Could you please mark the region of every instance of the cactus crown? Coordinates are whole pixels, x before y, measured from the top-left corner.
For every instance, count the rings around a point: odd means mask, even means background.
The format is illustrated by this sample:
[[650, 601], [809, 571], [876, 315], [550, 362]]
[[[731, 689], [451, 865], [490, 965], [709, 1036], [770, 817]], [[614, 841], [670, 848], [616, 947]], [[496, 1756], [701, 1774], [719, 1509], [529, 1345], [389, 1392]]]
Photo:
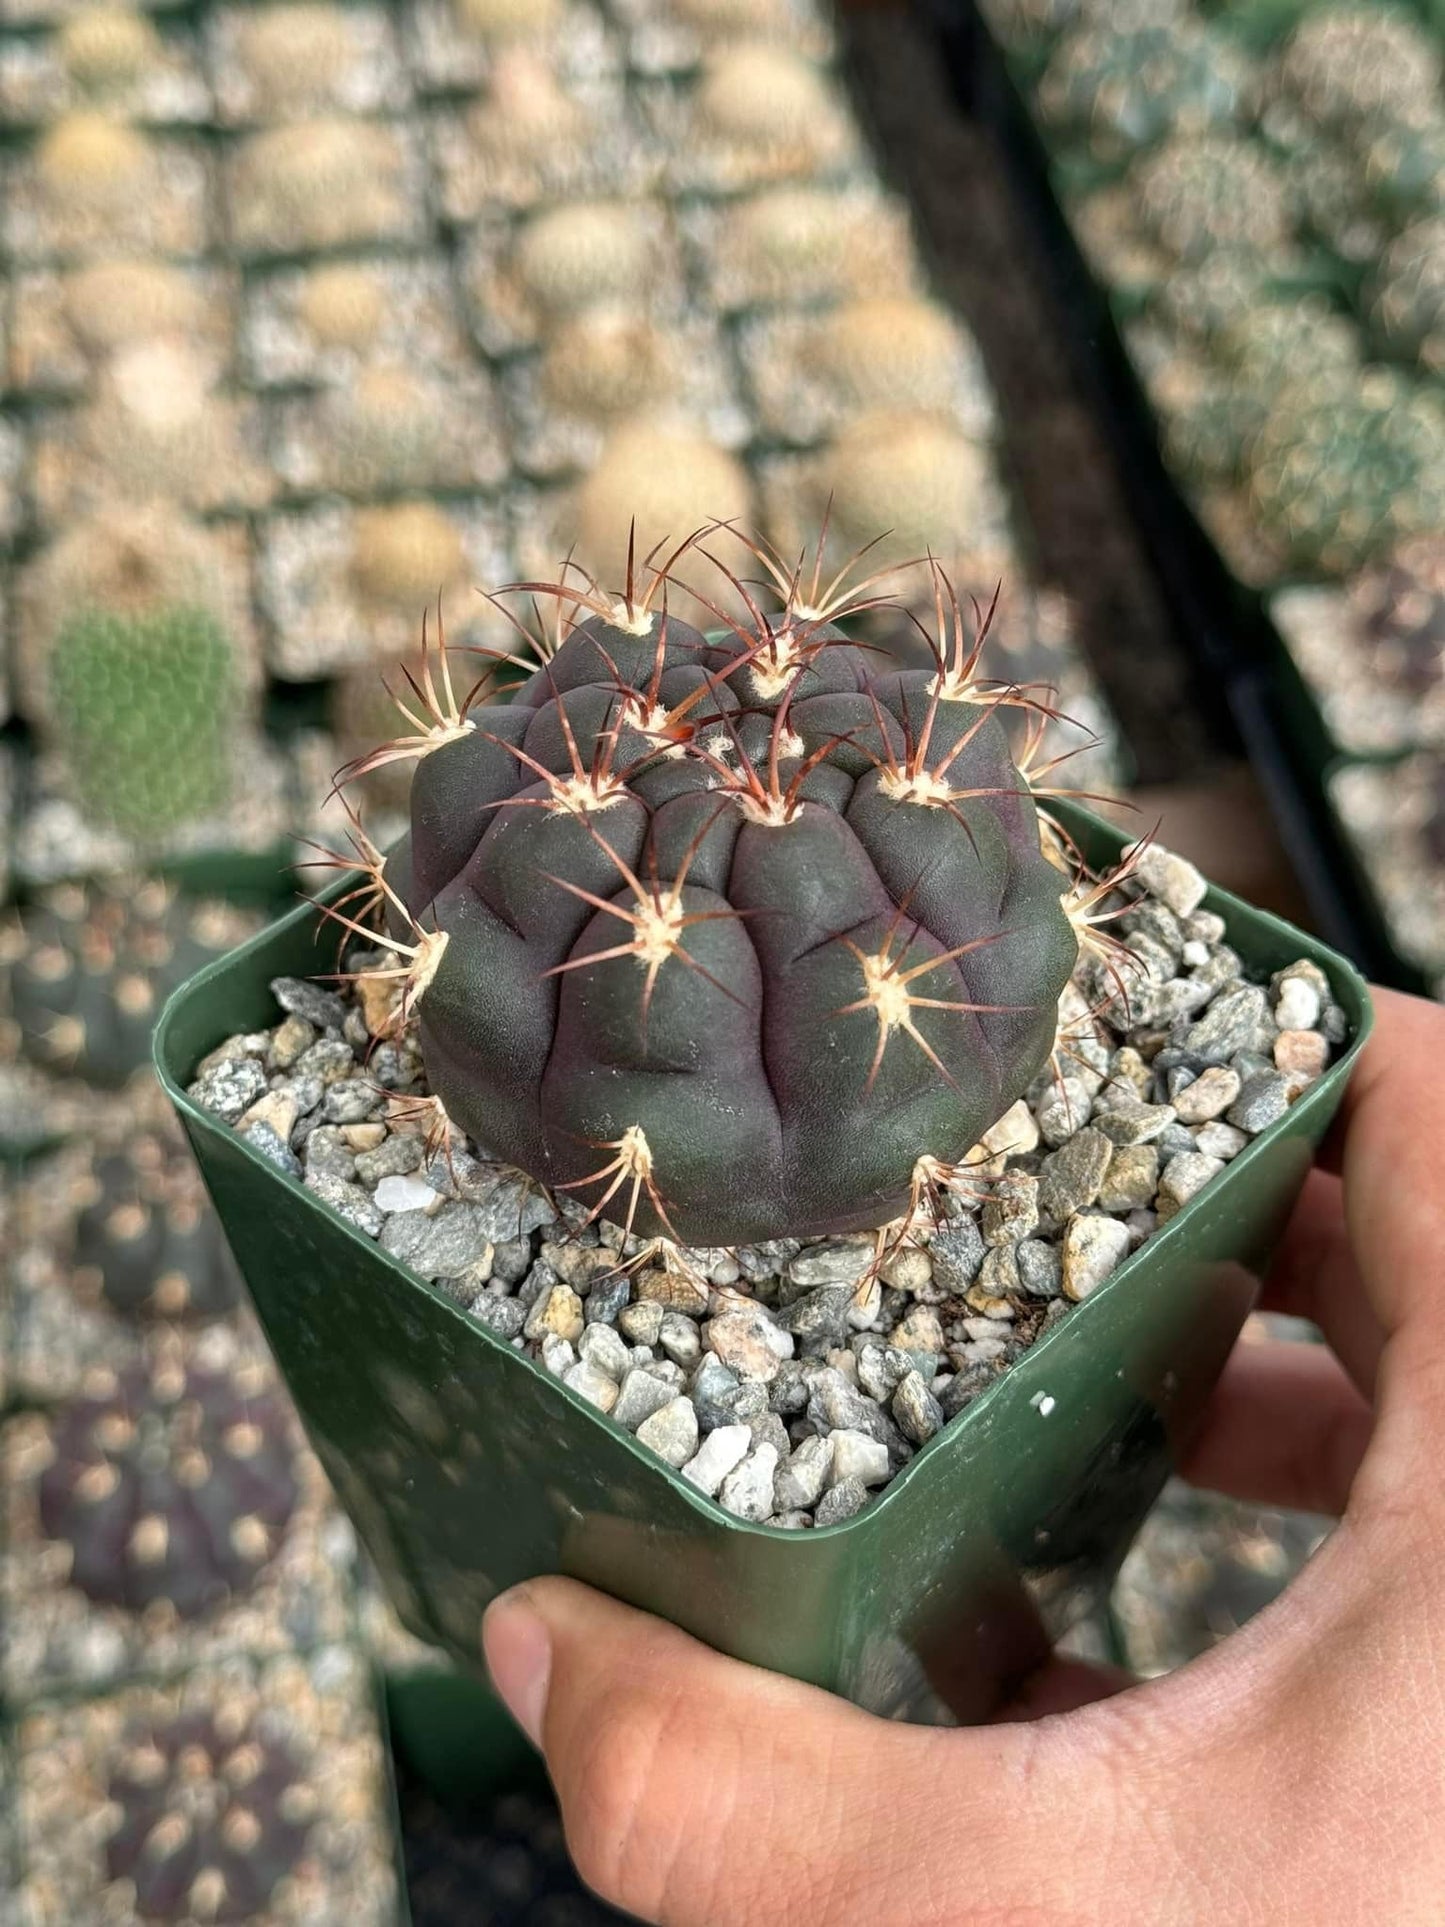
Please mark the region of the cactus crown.
[[[876, 1226], [911, 1208], [920, 1158], [951, 1170], [1037, 1073], [1055, 1043], [1056, 1007], [1092, 913], [1041, 850], [1033, 792], [1009, 752], [1001, 708], [1048, 714], [1039, 693], [982, 679], [983, 611], [969, 625], [946, 578], [934, 568], [933, 668], [904, 672], [845, 639], [837, 621], [881, 607], [884, 576], [863, 557], [830, 576], [822, 552], [792, 562], [731, 524], [713, 525], [660, 558], [630, 549], [626, 582], [616, 594], [569, 569], [560, 582], [513, 585], [564, 609], [564, 641], [503, 704], [473, 705], [462, 719], [434, 674], [432, 719], [369, 760], [415, 759], [410, 836], [383, 865], [363, 850], [367, 890], [387, 905], [385, 973], [416, 1017], [431, 1090], [450, 1118], [531, 1174], [643, 1234], [708, 1245]], [[720, 532], [746, 544], [762, 582], [727, 573], [735, 608], [711, 639], [669, 613], [684, 558], [720, 565], [711, 545]], [[1023, 752], [1045, 790], [1053, 773], [1033, 736]]]
[[214, 1709], [185, 1709], [168, 1720], [132, 1719], [114, 1752], [106, 1794], [114, 1822], [105, 1847], [108, 1877], [131, 1886], [136, 1912], [145, 1920], [193, 1919], [219, 1923], [251, 1920], [267, 1909], [275, 1888], [300, 1862], [316, 1811], [316, 1799], [291, 1748], [246, 1709], [223, 1702]]
[[68, 1543], [72, 1551], [71, 1582], [96, 1601], [138, 1611], [164, 1600], [183, 1618], [194, 1617], [244, 1590], [274, 1555], [299, 1498], [285, 1402], [259, 1367], [220, 1372], [167, 1357], [105, 1373], [54, 1420], [51, 1461], [39, 1477], [39, 1513], [46, 1536]]

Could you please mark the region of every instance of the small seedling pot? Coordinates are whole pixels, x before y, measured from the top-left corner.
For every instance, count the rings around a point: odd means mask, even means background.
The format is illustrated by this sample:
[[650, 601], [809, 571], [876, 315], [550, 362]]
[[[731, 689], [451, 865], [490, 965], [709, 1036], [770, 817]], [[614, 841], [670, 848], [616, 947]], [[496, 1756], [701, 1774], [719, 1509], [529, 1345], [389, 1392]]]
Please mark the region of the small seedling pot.
[[[1257, 1294], [1258, 1282], [1371, 1025], [1367, 988], [1349, 963], [1284, 923], [1217, 890], [1207, 898], [1254, 976], [1308, 957], [1325, 969], [1351, 1030], [1336, 1064], [1202, 1192], [928, 1444], [866, 1510], [829, 1529], [789, 1532], [743, 1522], [723, 1511], [578, 1396], [482, 1327], [183, 1095], [199, 1058], [227, 1036], [275, 1022], [270, 979], [316, 971], [328, 953], [305, 906], [199, 975], [172, 998], [156, 1031], [156, 1065], [185, 1125], [273, 1349], [313, 1442], [407, 1626], [477, 1673], [481, 1614], [498, 1591], [537, 1575], [565, 1572], [674, 1622], [721, 1651], [836, 1691], [877, 1713], [923, 1719], [984, 1716], [1072, 1622], [1102, 1601], [1141, 1520], [1187, 1448], [1206, 1401]], [[1113, 862], [1123, 842], [1115, 828], [1072, 807], [1063, 813], [1092, 864]]]

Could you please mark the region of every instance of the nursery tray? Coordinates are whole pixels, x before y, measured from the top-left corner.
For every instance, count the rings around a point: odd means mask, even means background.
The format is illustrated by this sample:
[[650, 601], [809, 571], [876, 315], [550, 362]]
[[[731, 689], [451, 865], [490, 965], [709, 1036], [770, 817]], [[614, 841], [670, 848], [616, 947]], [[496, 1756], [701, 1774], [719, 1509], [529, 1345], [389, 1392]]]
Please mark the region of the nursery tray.
[[1086, 263], [1055, 190], [1058, 170], [1021, 89], [1025, 75], [995, 43], [973, 0], [920, 0], [944, 50], [955, 98], [993, 134], [1039, 244], [1072, 365], [1113, 450], [1126, 496], [1176, 627], [1208, 684], [1220, 691], [1261, 786], [1318, 928], [1372, 978], [1416, 993], [1426, 988], [1421, 974], [1398, 950], [1353, 857], [1328, 795], [1327, 774], [1340, 752], [1267, 610], [1266, 594], [1236, 581], [1164, 460], [1152, 411], [1116, 323], [1111, 297]]
[[[199, 1058], [227, 1036], [273, 1022], [272, 977], [314, 972], [325, 955], [314, 909], [302, 908], [200, 974], [171, 999], [156, 1030], [156, 1065], [187, 1130], [269, 1339], [318, 1452], [408, 1627], [478, 1673], [480, 1616], [498, 1591], [535, 1575], [563, 1571], [667, 1618], [722, 1651], [834, 1690], [879, 1713], [918, 1718], [983, 1717], [1075, 1619], [1101, 1602], [1138, 1525], [1181, 1457], [1257, 1292], [1257, 1277], [1286, 1218], [1372, 1020], [1366, 987], [1349, 963], [1283, 922], [1216, 890], [1208, 897], [1252, 975], [1310, 957], [1325, 970], [1349, 1022], [1350, 1044], [1337, 1063], [1210, 1185], [925, 1447], [865, 1511], [831, 1528], [789, 1532], [733, 1518], [531, 1360], [494, 1337], [184, 1095]], [[1113, 827], [1073, 807], [1062, 812], [1092, 864], [1114, 861], [1124, 840]]]

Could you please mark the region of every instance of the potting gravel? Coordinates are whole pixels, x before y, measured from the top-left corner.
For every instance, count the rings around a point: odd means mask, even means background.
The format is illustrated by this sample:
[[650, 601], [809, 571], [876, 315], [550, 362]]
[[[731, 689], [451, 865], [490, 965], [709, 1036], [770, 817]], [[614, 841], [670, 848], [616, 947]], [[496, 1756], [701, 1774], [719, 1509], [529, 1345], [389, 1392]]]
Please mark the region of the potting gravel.
[[[425, 1075], [413, 1028], [390, 1035], [390, 995], [379, 977], [333, 989], [295, 978], [272, 984], [282, 1018], [272, 1029], [230, 1037], [201, 1062], [189, 1095], [503, 1341], [526, 1353], [734, 1516], [784, 1529], [834, 1524], [863, 1509], [929, 1440], [1207, 1185], [1323, 1073], [1348, 1027], [1322, 970], [1302, 959], [1263, 983], [1248, 983], [1220, 916], [1201, 907], [1206, 883], [1187, 860], [1151, 846], [1114, 900], [1114, 930], [1133, 960], [1083, 955], [1061, 1002], [1057, 1058], [970, 1152], [967, 1195], [946, 1195], [946, 1218], [877, 1258], [872, 1235], [776, 1240], [748, 1247], [652, 1252], [566, 1195], [555, 1197], [479, 1144], [430, 1138]], [[352, 952], [350, 970], [379, 966], [380, 953]]]

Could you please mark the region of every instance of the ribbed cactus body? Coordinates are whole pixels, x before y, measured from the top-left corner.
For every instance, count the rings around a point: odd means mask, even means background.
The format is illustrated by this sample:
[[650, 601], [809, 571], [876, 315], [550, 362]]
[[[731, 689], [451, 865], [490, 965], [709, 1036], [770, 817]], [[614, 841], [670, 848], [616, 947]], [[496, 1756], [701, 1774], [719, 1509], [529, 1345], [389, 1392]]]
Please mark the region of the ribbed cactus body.
[[428, 1078], [455, 1123], [541, 1180], [608, 1214], [692, 1244], [727, 1244], [876, 1226], [906, 1211], [919, 1158], [959, 1159], [1033, 1079], [1055, 1040], [1056, 1004], [1077, 953], [1056, 870], [1041, 856], [1035, 808], [992, 703], [938, 671], [896, 672], [831, 631], [792, 618], [721, 645], [656, 614], [627, 630], [590, 616], [507, 706], [489, 706], [417, 766], [409, 840], [390, 862], [388, 877], [429, 940], [417, 1005]]
[[218, 617], [201, 607], [163, 606], [141, 613], [114, 612], [98, 606], [79, 610], [57, 633], [49, 666], [48, 710], [53, 734], [65, 757], [69, 779], [88, 818], [144, 841], [225, 806], [231, 790], [231, 754], [239, 689], [233, 645]]

